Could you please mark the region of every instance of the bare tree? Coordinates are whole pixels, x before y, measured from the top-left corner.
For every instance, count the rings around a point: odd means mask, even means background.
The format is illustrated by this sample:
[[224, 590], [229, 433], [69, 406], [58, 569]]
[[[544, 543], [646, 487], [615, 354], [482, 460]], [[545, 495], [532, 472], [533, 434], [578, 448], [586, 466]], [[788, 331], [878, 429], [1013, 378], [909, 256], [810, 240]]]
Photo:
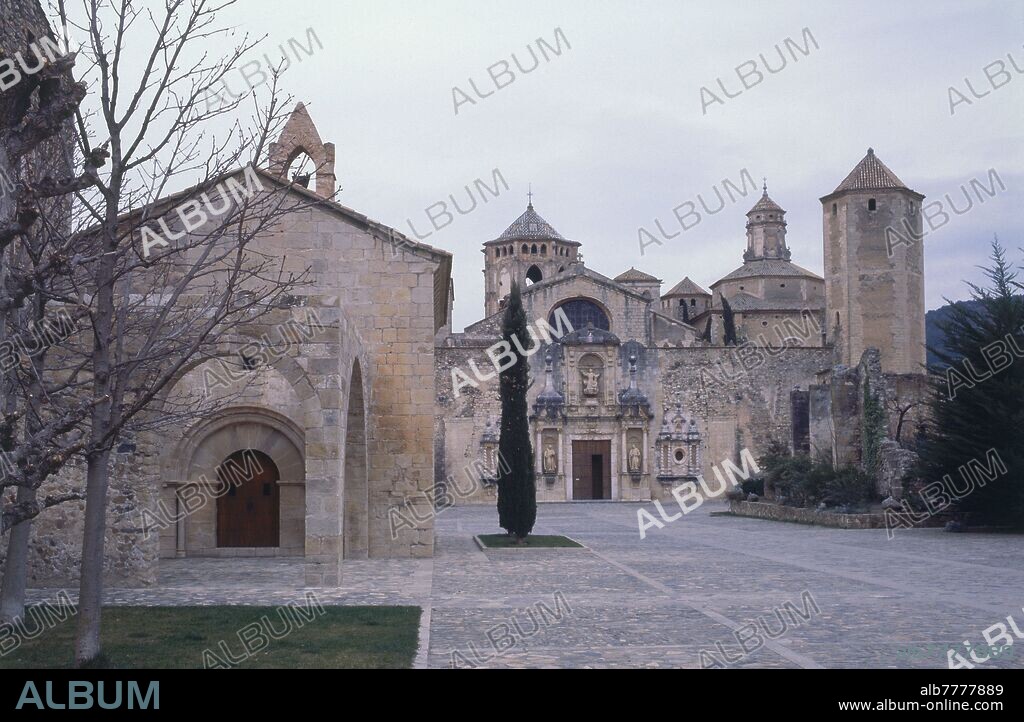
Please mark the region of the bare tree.
[[887, 410], [891, 412], [895, 421], [894, 440], [902, 446], [903, 444], [901, 437], [905, 421], [909, 412], [915, 408], [926, 404], [925, 399], [910, 400], [902, 399], [898, 394], [894, 394], [886, 400]]
[[[4, 454], [0, 471], [0, 493], [13, 486], [17, 490], [13, 502], [0, 506], [0, 534], [11, 529], [0, 596], [0, 620], [23, 616], [31, 518], [43, 509], [80, 496], [73, 493], [51, 495], [39, 501], [35, 491], [50, 474], [62, 465], [49, 445], [36, 443], [45, 435], [43, 419], [49, 412], [49, 398], [42, 383], [49, 347], [75, 322], [67, 312], [51, 321], [49, 308], [53, 290], [68, 281], [67, 249], [54, 241], [67, 235], [51, 233], [53, 228], [67, 228], [68, 194], [90, 186], [95, 178], [95, 163], [102, 164], [102, 154], [93, 157], [80, 174], [74, 175], [68, 122], [86, 93], [84, 84], [74, 82], [70, 71], [75, 61], [74, 53], [54, 51], [59, 46], [50, 34], [39, 38], [21, 28], [9, 28], [5, 38], [15, 55], [39, 61], [35, 72], [7, 72], [7, 82], [0, 91], [0, 348], [0, 450]], [[20, 62], [21, 70], [36, 64]]]
[[[83, 665], [99, 657], [105, 531], [111, 454], [119, 438], [167, 424], [170, 420], [209, 414], [217, 402], [165, 393], [186, 370], [216, 355], [219, 343], [279, 312], [288, 291], [305, 281], [305, 274], [285, 273], [285, 259], [262, 255], [250, 245], [307, 203], [255, 168], [285, 119], [277, 87], [280, 68], [268, 68], [268, 87], [224, 102], [220, 88], [257, 43], [246, 36], [225, 44], [232, 31], [218, 24], [216, 16], [234, 1], [168, 0], [159, 12], [141, 9], [129, 0], [83, 0], [71, 10], [58, 0], [54, 24], [81, 35], [76, 72], [90, 91], [81, 107], [73, 107], [77, 153], [86, 172], [62, 185], [51, 181], [43, 192], [74, 191], [70, 224], [47, 224], [45, 239], [52, 251], [32, 260], [49, 273], [59, 269], [61, 282], [23, 291], [22, 304], [36, 292], [44, 302], [31, 306], [38, 318], [49, 303], [76, 320], [75, 330], [47, 355], [34, 355], [19, 386], [42, 403], [13, 409], [0, 433], [23, 433], [12, 460], [38, 469], [38, 479], [16, 485], [31, 492], [3, 509], [4, 529], [28, 520], [50, 505], [81, 496], [80, 489], [36, 499], [37, 488], [76, 456], [84, 460], [86, 499], [75, 661]], [[24, 231], [3, 226], [0, 239], [24, 236]], [[216, 42], [232, 49], [214, 58], [207, 49]], [[237, 117], [252, 102], [246, 123]]]

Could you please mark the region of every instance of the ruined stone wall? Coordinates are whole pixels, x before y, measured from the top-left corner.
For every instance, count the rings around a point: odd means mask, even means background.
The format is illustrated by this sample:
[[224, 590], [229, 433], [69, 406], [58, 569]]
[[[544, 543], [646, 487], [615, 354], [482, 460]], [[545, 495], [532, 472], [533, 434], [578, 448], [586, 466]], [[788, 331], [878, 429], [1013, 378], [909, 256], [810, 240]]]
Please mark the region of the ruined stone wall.
[[[831, 348], [790, 348], [777, 350], [775, 357], [769, 356], [763, 348], [749, 346], [735, 348], [713, 347], [705, 348], [661, 349], [657, 351], [660, 382], [657, 387], [655, 428], [659, 428], [664, 407], [674, 408], [678, 404], [701, 421], [704, 477], [713, 477], [712, 466], [720, 466], [727, 459], [738, 463], [740, 451], [747, 447], [756, 459], [766, 452], [771, 440], [789, 443], [792, 437], [790, 392], [795, 388], [808, 389], [820, 371], [831, 363]], [[669, 489], [654, 488], [658, 498], [666, 498]]]
[[[897, 478], [907, 466], [907, 456], [898, 452], [903, 448], [911, 449], [915, 446], [918, 424], [927, 419], [929, 411], [927, 401], [929, 392], [927, 376], [920, 374], [892, 374], [883, 371], [883, 357], [878, 349], [870, 348], [863, 352], [856, 367], [839, 365], [819, 377], [818, 382], [809, 389], [810, 444], [812, 457], [829, 459], [835, 466], [861, 466], [863, 462], [864, 386], [868, 382], [871, 391], [878, 399], [885, 413], [884, 433], [886, 440], [883, 444], [886, 456], [880, 460], [884, 466], [876, 480], [878, 494], [887, 495], [898, 488]], [[899, 445], [895, 443], [900, 408], [906, 408]]]

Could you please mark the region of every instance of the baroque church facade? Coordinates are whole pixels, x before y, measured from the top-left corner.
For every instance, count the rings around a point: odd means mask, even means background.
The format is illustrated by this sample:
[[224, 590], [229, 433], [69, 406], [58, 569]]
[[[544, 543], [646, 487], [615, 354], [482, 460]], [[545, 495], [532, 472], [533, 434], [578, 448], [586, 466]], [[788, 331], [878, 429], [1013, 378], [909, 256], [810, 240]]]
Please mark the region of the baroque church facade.
[[[307, 585], [338, 586], [344, 559], [432, 556], [436, 505], [444, 495], [458, 503], [494, 503], [500, 406], [497, 378], [461, 384], [467, 370], [492, 366], [487, 351], [500, 340], [502, 307], [514, 281], [522, 286], [528, 320], [544, 319], [563, 332], [549, 344], [531, 345], [529, 402], [539, 501], [665, 499], [680, 482], [710, 476], [713, 468], [747, 450], [758, 457], [772, 440], [843, 463], [856, 460], [856, 437], [848, 432], [865, 373], [894, 388], [919, 372], [924, 359], [923, 250], [920, 244], [889, 249], [884, 229], [908, 221], [920, 233], [922, 196], [910, 190], [870, 151], [832, 193], [821, 198], [825, 268], [820, 276], [794, 263], [787, 245], [785, 211], [764, 192], [746, 215], [746, 248], [736, 270], [704, 289], [687, 276], [663, 293], [662, 280], [634, 268], [610, 277], [584, 264], [580, 241], [564, 237], [530, 205], [504, 232], [483, 243], [485, 286], [483, 317], [460, 332], [452, 332], [452, 254], [423, 244], [332, 199], [336, 186], [334, 145], [324, 142], [301, 103], [270, 150], [268, 166], [256, 172], [267, 193], [280, 193], [299, 209], [249, 248], [286, 259], [284, 271], [311, 271], [310, 280], [259, 325], [222, 344], [219, 357], [197, 365], [179, 377], [164, 398], [210, 391], [206, 380], [222, 361], [247, 361], [246, 351], [291, 329], [291, 341], [212, 393], [224, 402], [214, 416], [188, 422], [175, 435], [143, 433], [116, 449], [108, 524], [108, 575], [115, 585], [153, 584], [162, 558], [291, 556], [303, 559]], [[80, 502], [51, 508], [33, 522], [29, 585], [64, 585], [78, 573], [83, 511]], [[242, 470], [236, 494], [216, 495], [226, 466]], [[732, 307], [740, 345], [724, 344], [724, 303]], [[313, 177], [295, 178], [290, 170], [303, 153], [317, 166]]]
[[[435, 437], [436, 476], [457, 491], [450, 496], [465, 502], [491, 502], [495, 493], [497, 432], [501, 412], [491, 348], [501, 341], [501, 310], [513, 283], [519, 283], [528, 319], [547, 320], [548, 335], [562, 324], [572, 331], [548, 344], [522, 345], [529, 358], [532, 383], [529, 395], [538, 498], [543, 501], [664, 499], [682, 481], [712, 477], [715, 466], [739, 460], [745, 448], [758, 457], [774, 441], [841, 461], [849, 460], [851, 441], [836, 437], [842, 403], [833, 408], [828, 377], [836, 365], [857, 366], [867, 348], [879, 349], [880, 372], [894, 378], [920, 374], [924, 362], [923, 247], [893, 247], [885, 230], [900, 223], [920, 230], [921, 196], [904, 185], [870, 150], [833, 192], [821, 198], [826, 271], [823, 277], [794, 263], [786, 239], [786, 212], [766, 190], [746, 214], [746, 246], [739, 266], [705, 290], [687, 276], [663, 293], [662, 280], [633, 267], [611, 278], [588, 267], [581, 261], [581, 242], [563, 237], [532, 205], [498, 237], [483, 244], [485, 286], [484, 317], [461, 332], [440, 337], [436, 353], [438, 398]], [[458, 470], [481, 458], [489, 473], [470, 493]], [[725, 307], [731, 309], [737, 343], [726, 344]]]

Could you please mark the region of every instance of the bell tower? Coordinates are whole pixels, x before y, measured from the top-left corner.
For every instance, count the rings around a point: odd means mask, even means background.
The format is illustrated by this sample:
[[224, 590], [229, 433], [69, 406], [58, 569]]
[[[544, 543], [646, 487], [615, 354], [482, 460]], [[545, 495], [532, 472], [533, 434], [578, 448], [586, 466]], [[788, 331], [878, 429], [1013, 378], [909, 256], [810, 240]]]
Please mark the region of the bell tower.
[[[289, 182], [295, 181], [308, 187], [310, 180], [315, 180], [315, 184], [311, 189], [321, 196], [330, 197], [334, 195], [336, 188], [335, 165], [335, 147], [333, 143], [324, 143], [304, 105], [300, 101], [287, 121], [276, 143], [271, 143], [269, 149], [269, 172]], [[289, 178], [288, 174], [293, 162], [304, 152], [315, 164], [310, 176]]]
[[501, 310], [503, 299], [510, 293], [513, 282], [517, 282], [521, 289], [548, 279], [566, 271], [570, 265], [579, 262], [578, 251], [580, 243], [566, 239], [535, 211], [531, 194], [530, 201], [525, 212], [502, 233], [497, 239], [484, 243], [485, 315], [489, 316]]
[[866, 155], [834, 191], [822, 198], [826, 305], [826, 324], [830, 341], [838, 348], [842, 365], [857, 365], [865, 348], [879, 348], [883, 371], [895, 373], [922, 373], [925, 361], [924, 255], [922, 227], [922, 202], [925, 196], [910, 189], [869, 148]]
[[743, 258], [745, 263], [750, 261], [772, 259], [789, 261], [791, 255], [786, 243], [786, 230], [785, 211], [768, 196], [765, 182], [762, 197], [747, 214], [747, 246]]

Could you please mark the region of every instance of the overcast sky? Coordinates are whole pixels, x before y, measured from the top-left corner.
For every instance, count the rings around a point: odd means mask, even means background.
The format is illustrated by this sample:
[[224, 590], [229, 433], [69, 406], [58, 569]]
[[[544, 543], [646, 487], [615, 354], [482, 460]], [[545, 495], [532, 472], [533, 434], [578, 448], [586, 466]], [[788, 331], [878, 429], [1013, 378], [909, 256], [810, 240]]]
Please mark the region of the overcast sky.
[[[511, 187], [424, 241], [454, 253], [455, 327], [460, 329], [483, 315], [482, 242], [495, 238], [525, 209], [528, 183], [533, 185], [535, 209], [565, 236], [582, 242], [587, 266], [612, 277], [633, 265], [664, 280], [663, 292], [687, 275], [705, 287], [742, 263], [745, 214], [756, 197], [742, 198], [683, 234], [640, 253], [637, 230], [659, 218], [668, 233], [680, 230], [671, 209], [701, 193], [714, 210], [715, 186], [747, 169], [788, 212], [788, 241], [796, 263], [822, 273], [822, 237], [819, 198], [833, 190], [870, 147], [907, 185], [935, 200], [949, 193], [960, 209], [967, 205], [959, 188], [996, 170], [1006, 188], [925, 238], [927, 308], [967, 294], [961, 279], [977, 280], [994, 233], [1020, 258], [1024, 170], [1021, 142], [1024, 78], [1007, 59], [1024, 68], [1024, 2], [911, 2], [632, 2], [543, 0], [441, 2], [302, 0], [242, 0], [230, 17], [247, 30], [268, 34], [268, 51], [313, 29], [324, 46], [285, 73], [285, 88], [308, 106], [324, 140], [336, 143], [341, 202], [401, 230], [432, 230], [424, 209], [454, 193], [468, 206], [464, 187], [499, 170]], [[496, 93], [486, 68], [515, 54], [528, 69], [538, 37], [554, 46], [557, 27], [572, 46], [524, 76], [513, 64], [516, 80]], [[805, 27], [818, 44], [774, 75], [764, 71], [759, 53], [778, 68], [776, 48], [789, 38], [803, 47]], [[719, 77], [731, 95], [742, 89], [735, 67], [753, 58], [765, 78], [730, 100], [717, 87]], [[997, 75], [995, 91], [981, 69], [1001, 58], [1011, 78]], [[725, 101], [702, 108], [702, 85]], [[970, 97], [950, 111], [949, 86]], [[453, 86], [474, 97], [454, 111]], [[981, 96], [970, 96], [965, 77]]]

